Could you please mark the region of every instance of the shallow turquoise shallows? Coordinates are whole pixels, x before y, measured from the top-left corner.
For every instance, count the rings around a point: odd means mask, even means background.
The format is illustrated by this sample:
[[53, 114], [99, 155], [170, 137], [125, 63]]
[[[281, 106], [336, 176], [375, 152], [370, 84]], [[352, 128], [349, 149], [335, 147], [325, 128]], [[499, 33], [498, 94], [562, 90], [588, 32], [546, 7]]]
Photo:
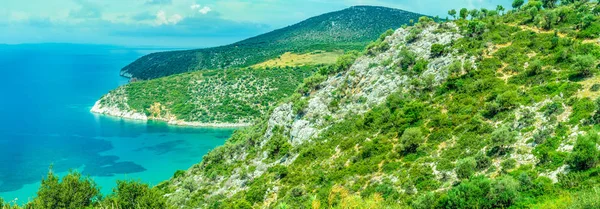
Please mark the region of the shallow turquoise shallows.
[[50, 165], [57, 174], [62, 175], [73, 169], [90, 176], [97, 182], [104, 194], [110, 193], [117, 180], [139, 180], [154, 185], [168, 179], [178, 170], [184, 170], [201, 161], [202, 156], [210, 150], [222, 144], [233, 133], [234, 129], [175, 127], [157, 122], [143, 122], [126, 120], [93, 114], [89, 111], [97, 99], [110, 90], [127, 83], [127, 79], [118, 76], [119, 69], [137, 58], [155, 50], [125, 48], [108, 46], [50, 44], [41, 45], [16, 45], [12, 46], [0, 45], [0, 70], [3, 80], [0, 84], [0, 183], [0, 195], [6, 202], [15, 200], [19, 203], [23, 203], [34, 197], [41, 180], [47, 173]]

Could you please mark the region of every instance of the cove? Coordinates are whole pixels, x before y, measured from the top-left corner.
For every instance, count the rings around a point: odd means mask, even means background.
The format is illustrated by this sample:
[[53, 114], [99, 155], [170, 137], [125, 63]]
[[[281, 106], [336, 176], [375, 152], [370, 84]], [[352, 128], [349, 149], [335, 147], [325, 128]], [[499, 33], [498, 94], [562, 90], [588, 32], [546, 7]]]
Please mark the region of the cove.
[[118, 180], [137, 180], [154, 185], [169, 179], [176, 170], [184, 170], [201, 161], [203, 155], [218, 146], [222, 145], [235, 129], [213, 128], [175, 127], [161, 122], [140, 122], [93, 114], [89, 111], [99, 97], [120, 85], [126, 84], [128, 79], [118, 76], [119, 69], [143, 55], [156, 51], [162, 51], [167, 49], [141, 48], [127, 48], [114, 46], [55, 44], [37, 44], [33, 45], [0, 45], [0, 72], [4, 76], [0, 86], [3, 92], [0, 101], [0, 196], [6, 201], [14, 201], [23, 203], [34, 197], [41, 180], [47, 173], [50, 166], [60, 175], [65, 174], [70, 170], [76, 170], [92, 177], [105, 195], [110, 193]]

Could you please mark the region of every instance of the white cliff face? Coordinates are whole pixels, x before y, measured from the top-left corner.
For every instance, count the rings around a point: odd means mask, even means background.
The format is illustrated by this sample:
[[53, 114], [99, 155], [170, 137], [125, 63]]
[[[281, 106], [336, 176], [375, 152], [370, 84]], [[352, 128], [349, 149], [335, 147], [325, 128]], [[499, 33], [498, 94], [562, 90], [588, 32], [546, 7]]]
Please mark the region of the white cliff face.
[[136, 120], [141, 120], [145, 121], [149, 118], [143, 113], [137, 112], [131, 109], [127, 103], [127, 99], [124, 88], [120, 87], [115, 90], [105, 95], [105, 96], [95, 103], [90, 112], [101, 114], [129, 119]]
[[91, 112], [95, 113], [108, 115], [118, 117], [135, 120], [141, 120], [145, 121], [149, 118], [144, 114], [136, 112], [130, 111], [125, 111], [119, 108], [114, 106], [110, 106], [102, 105], [100, 101], [97, 101], [93, 107], [92, 106]]
[[[292, 122], [276, 124], [285, 127], [290, 127], [289, 132], [290, 140], [294, 145], [298, 145], [318, 135], [323, 130], [322, 126], [327, 126], [326, 117], [330, 117], [336, 120], [340, 120], [349, 115], [358, 114], [363, 114], [373, 107], [385, 102], [389, 95], [400, 90], [408, 90], [413, 87], [409, 84], [410, 79], [417, 79], [422, 80], [431, 75], [433, 76], [433, 85], [438, 84], [448, 76], [447, 69], [450, 64], [458, 60], [465, 60], [465, 57], [455, 57], [452, 53], [439, 57], [431, 57], [430, 49], [433, 44], [449, 44], [452, 40], [461, 39], [462, 35], [450, 31], [439, 33], [433, 33], [441, 27], [455, 29], [453, 22], [441, 25], [432, 25], [425, 27], [414, 42], [407, 43], [404, 38], [409, 35], [409, 30], [401, 28], [385, 39], [390, 45], [390, 49], [373, 57], [364, 56], [356, 60], [349, 70], [334, 76], [330, 76], [328, 80], [321, 84], [319, 89], [310, 95], [308, 107], [304, 110], [305, 114], [301, 117], [294, 117]], [[402, 62], [397, 56], [403, 48], [413, 52], [420, 58], [427, 59], [429, 63], [427, 69], [420, 75], [410, 78], [404, 73], [399, 71], [395, 66]], [[339, 101], [338, 107], [328, 107], [335, 100]], [[387, 59], [392, 61], [388, 66], [384, 66], [380, 63], [386, 63]]]
[[127, 98], [124, 87], [120, 87], [105, 95], [104, 97], [97, 101], [90, 111], [94, 113], [117, 117], [132, 120], [139, 120], [143, 121], [154, 120], [166, 122], [171, 125], [205, 127], [245, 127], [251, 125], [248, 123], [210, 123], [198, 122], [179, 120], [173, 116], [166, 114], [165, 116], [155, 117], [148, 117], [145, 113], [136, 111], [128, 106], [127, 102], [128, 98]]

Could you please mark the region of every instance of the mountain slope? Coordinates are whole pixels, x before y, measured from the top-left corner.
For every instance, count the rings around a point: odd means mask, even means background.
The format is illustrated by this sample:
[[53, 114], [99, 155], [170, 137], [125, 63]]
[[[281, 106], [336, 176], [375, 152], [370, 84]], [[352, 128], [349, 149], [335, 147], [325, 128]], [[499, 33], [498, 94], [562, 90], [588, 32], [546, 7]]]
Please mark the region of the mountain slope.
[[205, 69], [215, 69], [250, 66], [274, 58], [287, 52], [305, 53], [317, 50], [346, 50], [361, 49], [385, 31], [391, 28], [397, 28], [404, 24], [408, 24], [411, 19], [416, 21], [421, 15], [401, 10], [382, 7], [364, 6], [356, 6], [347, 9], [314, 17], [294, 25], [238, 42], [230, 45], [204, 49], [154, 53], [143, 57], [125, 67], [121, 71], [121, 75], [146, 80], [186, 72]]
[[[543, 10], [540, 2], [531, 1], [521, 9], [502, 16], [494, 11], [487, 11], [471, 20], [460, 20], [450, 23], [437, 24], [423, 18], [417, 26], [399, 29], [382, 41], [370, 46], [351, 66], [339, 74], [323, 75], [329, 77], [323, 82], [310, 85], [311, 89], [283, 101], [264, 119], [249, 128], [236, 132], [225, 145], [204, 156], [202, 161], [185, 172], [179, 172], [169, 181], [157, 187], [167, 193], [168, 203], [180, 208], [507, 208], [598, 208], [600, 180], [598, 133], [600, 121], [599, 77], [595, 76], [600, 52], [597, 37], [580, 36], [600, 21], [594, 19], [584, 27], [579, 24], [582, 17], [590, 13], [596, 4], [577, 3]], [[553, 15], [564, 16], [551, 22], [549, 29], [561, 29], [562, 33], [536, 27], [546, 25], [545, 18]]]

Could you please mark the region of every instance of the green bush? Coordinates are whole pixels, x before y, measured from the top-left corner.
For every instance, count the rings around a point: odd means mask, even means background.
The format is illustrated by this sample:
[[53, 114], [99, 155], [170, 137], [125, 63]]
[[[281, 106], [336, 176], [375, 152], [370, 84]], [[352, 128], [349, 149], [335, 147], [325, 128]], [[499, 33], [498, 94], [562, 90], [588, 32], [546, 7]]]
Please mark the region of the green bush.
[[400, 60], [400, 66], [404, 72], [405, 71], [406, 71], [412, 66], [416, 63], [416, 57], [417, 57], [415, 53], [405, 48], [404, 48], [402, 49], [401, 49], [398, 55], [398, 56]]
[[580, 55], [574, 57], [574, 64], [570, 67], [578, 73], [583, 77], [588, 77], [592, 76], [595, 70], [594, 68], [595, 60], [594, 56], [590, 55]]
[[37, 193], [37, 197], [27, 207], [43, 209], [77, 209], [91, 206], [100, 199], [101, 195], [100, 192], [95, 183], [91, 178], [82, 176], [79, 172], [73, 171], [69, 172], [61, 181], [50, 169], [46, 178], [42, 179], [41, 184]]
[[110, 202], [102, 205], [108, 206], [115, 205], [119, 208], [167, 208], [166, 200], [163, 196], [163, 193], [156, 188], [152, 188], [145, 184], [138, 181], [127, 181], [117, 180], [117, 187], [113, 190], [113, 194], [109, 195], [107, 199]]
[[406, 153], [412, 153], [416, 152], [417, 148], [423, 143], [424, 139], [423, 135], [419, 127], [412, 127], [414, 128], [409, 128], [404, 131], [400, 139], [403, 146], [403, 152]]
[[570, 167], [575, 170], [586, 170], [592, 168], [596, 166], [599, 160], [599, 152], [596, 146], [597, 144], [598, 138], [597, 134], [593, 133], [589, 133], [585, 136], [578, 137], [577, 141], [567, 161]]
[[459, 160], [456, 165], [456, 173], [458, 178], [461, 179], [466, 179], [470, 177], [475, 172], [477, 165], [477, 161], [473, 158], [466, 158]]
[[505, 154], [507, 150], [512, 144], [516, 142], [517, 137], [516, 139], [517, 134], [516, 132], [509, 130], [511, 129], [507, 126], [503, 126], [499, 128], [492, 132], [491, 137], [491, 142], [494, 149], [494, 153], [501, 155]]
[[443, 55], [445, 48], [445, 46], [441, 44], [433, 44], [431, 47], [430, 52], [431, 50], [431, 54], [433, 57], [437, 57]]

